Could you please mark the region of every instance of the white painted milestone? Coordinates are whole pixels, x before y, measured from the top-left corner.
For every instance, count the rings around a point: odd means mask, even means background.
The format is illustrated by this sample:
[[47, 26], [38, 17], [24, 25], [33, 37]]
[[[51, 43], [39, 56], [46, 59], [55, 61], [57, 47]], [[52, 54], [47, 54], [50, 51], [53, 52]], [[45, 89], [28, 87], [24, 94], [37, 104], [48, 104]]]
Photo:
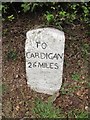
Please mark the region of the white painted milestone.
[[65, 39], [64, 32], [54, 28], [49, 28], [50, 27], [46, 28], [41, 28], [33, 30], [28, 31], [26, 34], [27, 40], [26, 38], [25, 49], [26, 67], [27, 84], [35, 91], [40, 92], [38, 93], [43, 93], [47, 94], [52, 95], [58, 92], [59, 91], [62, 84], [63, 65], [64, 57], [64, 49]]

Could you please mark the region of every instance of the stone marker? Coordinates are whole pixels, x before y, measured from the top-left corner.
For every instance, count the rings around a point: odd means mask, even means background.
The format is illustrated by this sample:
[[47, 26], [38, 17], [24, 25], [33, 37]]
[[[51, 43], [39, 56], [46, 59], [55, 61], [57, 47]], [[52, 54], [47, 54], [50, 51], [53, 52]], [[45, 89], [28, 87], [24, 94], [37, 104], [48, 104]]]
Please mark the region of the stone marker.
[[38, 28], [40, 29], [31, 30], [27, 32], [26, 37], [27, 37], [25, 45], [25, 49], [26, 65], [26, 70], [27, 82], [28, 84], [31, 88], [32, 89], [38, 92], [47, 94], [52, 95], [58, 92], [59, 91], [62, 84], [62, 77], [63, 69], [64, 53], [64, 49], [65, 39], [64, 32], [57, 30], [59, 29], [49, 28]]

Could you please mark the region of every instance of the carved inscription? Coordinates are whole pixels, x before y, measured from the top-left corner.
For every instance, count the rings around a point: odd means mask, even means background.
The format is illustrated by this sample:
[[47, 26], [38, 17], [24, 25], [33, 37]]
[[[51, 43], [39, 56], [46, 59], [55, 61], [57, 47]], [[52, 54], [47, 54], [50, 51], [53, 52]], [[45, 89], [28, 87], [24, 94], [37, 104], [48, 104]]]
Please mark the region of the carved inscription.
[[[51, 53], [39, 52], [33, 52], [35, 53], [30, 52], [26, 52], [26, 55], [27, 59], [38, 59], [36, 58], [41, 59], [52, 60], [52, 62], [48, 63], [50, 62], [41, 62], [37, 61], [33, 62], [28, 62], [28, 68], [37, 68], [35, 67], [40, 68], [54, 69], [58, 69], [59, 67], [58, 63], [57, 62], [53, 62], [53, 60], [57, 60], [62, 59], [63, 55], [64, 54], [60, 55], [60, 53], [56, 53], [50, 52]], [[37, 48], [41, 47], [43, 49], [47, 49], [47, 45], [48, 47], [47, 43], [43, 42], [42, 43], [40, 42], [36, 42], [36, 46]]]

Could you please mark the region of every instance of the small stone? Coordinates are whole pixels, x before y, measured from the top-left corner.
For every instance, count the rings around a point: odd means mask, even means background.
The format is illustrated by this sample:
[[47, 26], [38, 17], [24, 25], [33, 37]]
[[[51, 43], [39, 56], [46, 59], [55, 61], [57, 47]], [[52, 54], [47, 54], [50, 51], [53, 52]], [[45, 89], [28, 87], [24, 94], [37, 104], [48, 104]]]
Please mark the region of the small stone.
[[82, 79], [85, 79], [85, 76], [82, 76]]
[[79, 96], [81, 95], [81, 91], [77, 91], [79, 92], [75, 93]]
[[85, 110], [88, 110], [88, 106], [85, 106]]
[[18, 78], [19, 75], [18, 74], [14, 77], [17, 78]]
[[17, 104], [16, 109], [17, 112], [20, 108]]

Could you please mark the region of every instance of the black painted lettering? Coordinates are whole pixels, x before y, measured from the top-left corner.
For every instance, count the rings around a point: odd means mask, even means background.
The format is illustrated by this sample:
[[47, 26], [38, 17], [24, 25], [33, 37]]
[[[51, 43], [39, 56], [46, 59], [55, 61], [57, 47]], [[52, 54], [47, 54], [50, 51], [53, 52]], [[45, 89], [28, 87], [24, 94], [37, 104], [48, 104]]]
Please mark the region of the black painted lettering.
[[50, 68], [53, 69], [53, 63], [50, 63]]
[[47, 63], [45, 63], [46, 68], [50, 68], [49, 64]]
[[44, 41], [41, 45], [43, 49], [46, 49], [47, 45]]
[[27, 67], [32, 68], [32, 63], [30, 62], [28, 62], [29, 66]]
[[62, 60], [62, 57], [59, 53], [58, 55]]
[[46, 57], [45, 53], [41, 53], [40, 56], [41, 59], [45, 59], [45, 55]]
[[58, 69], [59, 67], [57, 63], [55, 63], [55, 69]]
[[53, 57], [53, 60], [55, 57], [58, 61], [58, 55], [55, 53]]
[[40, 43], [40, 41], [35, 43], [37, 43], [37, 49]]
[[48, 53], [46, 53], [46, 59], [48, 59]]
[[35, 58], [35, 57], [34, 53], [31, 53], [31, 58]]
[[36, 57], [39, 58], [39, 53], [35, 53], [35, 59]]
[[30, 58], [30, 52], [27, 52], [26, 55], [27, 58]]
[[44, 68], [44, 63], [42, 63], [38, 62], [38, 67], [40, 68]]
[[36, 67], [36, 63], [38, 62], [34, 62], [33, 65], [34, 69]]
[[53, 59], [53, 56], [52, 58], [53, 53], [49, 53], [48, 56], [49, 59]]

